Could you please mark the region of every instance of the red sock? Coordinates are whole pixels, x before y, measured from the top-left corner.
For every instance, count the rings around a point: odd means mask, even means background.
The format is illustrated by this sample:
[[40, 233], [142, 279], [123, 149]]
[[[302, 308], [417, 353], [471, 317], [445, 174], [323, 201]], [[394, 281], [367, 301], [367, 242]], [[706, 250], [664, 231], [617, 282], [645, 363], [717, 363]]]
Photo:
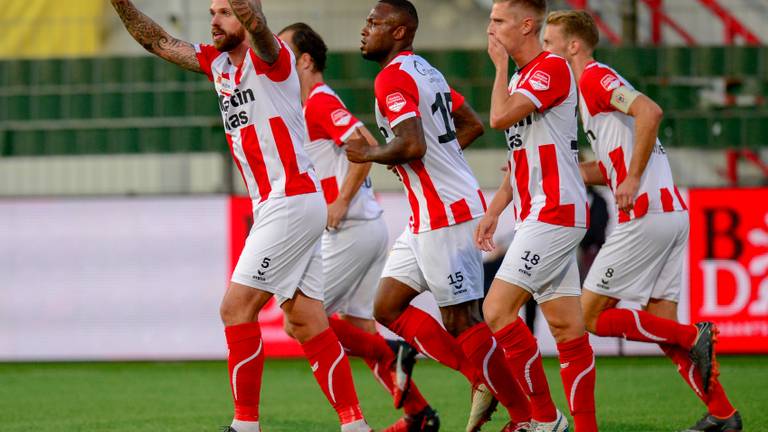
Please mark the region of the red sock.
[[508, 410], [511, 420], [516, 423], [529, 422], [532, 416], [530, 402], [508, 367], [503, 354], [503, 348], [498, 345], [486, 323], [480, 323], [465, 331], [459, 336], [458, 341], [466, 356], [476, 369], [482, 371], [484, 382], [504, 407]]
[[590, 432], [598, 430], [596, 422], [594, 392], [596, 375], [595, 370], [595, 357], [587, 335], [567, 342], [556, 344], [559, 354], [561, 370], [560, 371], [569, 408], [574, 419], [576, 432]]
[[384, 339], [380, 335], [368, 333], [346, 321], [336, 318], [329, 318], [329, 324], [343, 346], [349, 356], [380, 360], [389, 357], [394, 358], [394, 355]]
[[684, 325], [672, 320], [658, 317], [644, 311], [629, 309], [612, 308], [604, 311], [599, 315], [596, 326], [596, 334], [602, 336], [623, 337], [628, 340], [655, 343], [661, 343], [678, 346], [687, 349], [691, 348], [697, 336], [696, 326], [690, 325]]
[[515, 322], [502, 329], [494, 335], [504, 349], [505, 356], [510, 369], [523, 389], [531, 400], [533, 418], [541, 422], [555, 421], [557, 415], [556, 408], [552, 400], [548, 383], [543, 367], [541, 355], [536, 340], [522, 319], [518, 318]]
[[388, 327], [395, 333], [402, 337], [423, 354], [465, 375], [470, 382], [474, 384], [476, 379], [476, 374], [474, 369], [466, 359], [461, 349], [451, 335], [429, 314], [413, 306], [410, 306]]
[[[419, 413], [429, 405], [412, 380], [408, 394], [403, 405], [403, 410], [405, 414], [414, 415]], [[392, 374], [389, 368], [383, 369], [382, 364], [370, 359], [363, 359], [371, 370], [377, 381], [386, 389], [389, 394], [393, 394], [395, 387]]]
[[228, 357], [228, 365], [230, 382], [234, 403], [234, 420], [254, 422], [259, 420], [259, 402], [264, 360], [264, 354], [259, 323], [254, 322], [225, 327], [225, 334], [229, 352]]
[[[376, 378], [391, 395], [393, 393], [394, 385], [390, 371], [395, 359], [395, 355], [383, 337], [379, 334], [372, 334], [364, 331], [343, 320], [331, 317], [328, 322], [349, 356], [362, 357]], [[422, 411], [428, 404], [416, 387], [412, 381], [411, 386], [407, 397], [402, 408], [406, 414], [416, 414]]]
[[408, 415], [414, 415], [419, 413], [425, 409], [429, 405], [428, 403], [420, 392], [416, 384], [412, 380], [409, 391], [403, 405], [403, 412]]
[[301, 345], [312, 368], [316, 379], [327, 398], [338, 414], [341, 425], [363, 419], [352, 377], [350, 365], [343, 348], [332, 329], [329, 328]]
[[706, 405], [710, 414], [720, 418], [726, 418], [732, 416], [736, 409], [731, 405], [718, 379], [710, 383], [708, 394], [703, 394], [703, 387], [701, 377], [691, 360], [688, 351], [681, 348], [669, 345], [659, 345], [665, 353], [677, 366], [678, 372], [684, 380], [694, 392]]

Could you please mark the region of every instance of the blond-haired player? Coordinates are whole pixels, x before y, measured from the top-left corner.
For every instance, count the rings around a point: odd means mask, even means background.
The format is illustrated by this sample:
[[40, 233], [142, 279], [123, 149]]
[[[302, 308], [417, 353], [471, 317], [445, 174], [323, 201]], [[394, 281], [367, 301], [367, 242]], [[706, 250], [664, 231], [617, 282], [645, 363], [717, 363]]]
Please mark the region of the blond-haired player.
[[[518, 315], [520, 308], [532, 297], [538, 302], [556, 341], [565, 393], [577, 432], [597, 431], [594, 398], [595, 370], [594, 355], [584, 325], [579, 297], [581, 293], [576, 256], [576, 250], [586, 231], [589, 213], [585, 186], [579, 173], [577, 139], [577, 91], [575, 79], [566, 60], [543, 49], [539, 36], [548, 9], [546, 0], [495, 0], [488, 28], [488, 52], [496, 68], [491, 105], [490, 123], [493, 128], [506, 130], [510, 170], [476, 230], [476, 245], [487, 252], [494, 248], [493, 237], [501, 212], [512, 202], [518, 222], [515, 237], [493, 282], [483, 305], [486, 321], [505, 352], [509, 365], [531, 398], [538, 430], [564, 431], [568, 426], [552, 402], [536, 341]], [[510, 81], [509, 66], [510, 56], [518, 67]]]
[[[686, 325], [677, 322], [677, 305], [681, 289], [684, 254], [689, 228], [686, 206], [674, 183], [666, 152], [656, 137], [663, 112], [651, 99], [635, 90], [632, 85], [607, 65], [595, 61], [593, 54], [600, 35], [591, 16], [584, 11], [559, 11], [548, 16], [543, 45], [550, 51], [567, 58], [579, 82], [581, 122], [598, 160], [581, 163], [582, 175], [586, 184], [608, 185], [614, 193], [618, 207], [618, 224], [598, 254], [584, 283], [582, 303], [587, 329], [600, 336], [612, 336], [657, 344], [676, 365], [683, 378], [708, 407], [709, 413], [687, 431], [738, 431], [742, 429], [740, 416], [730, 403], [717, 379], [714, 346], [716, 330], [709, 322]], [[620, 300], [640, 303], [645, 310], [616, 308]]]

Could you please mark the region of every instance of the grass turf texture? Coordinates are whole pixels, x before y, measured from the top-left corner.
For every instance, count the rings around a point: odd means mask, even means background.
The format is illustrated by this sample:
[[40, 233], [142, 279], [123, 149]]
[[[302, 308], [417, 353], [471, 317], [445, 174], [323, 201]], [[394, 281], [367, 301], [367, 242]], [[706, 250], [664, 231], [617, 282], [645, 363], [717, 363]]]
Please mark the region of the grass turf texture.
[[[157, 431], [170, 432], [217, 431], [231, 420], [231, 406], [226, 367], [223, 362], [184, 362], [180, 363], [86, 363], [0, 364], [0, 430], [4, 432], [41, 431], [52, 432], [119, 431], [132, 432]], [[677, 374], [671, 362], [664, 358], [598, 358], [597, 409], [601, 430], [611, 432], [630, 432], [675, 431], [692, 424], [705, 410]], [[305, 360], [274, 360], [266, 363], [262, 393], [262, 423], [265, 432], [338, 431], [335, 414], [325, 400]], [[745, 421], [745, 430], [761, 430], [768, 422], [768, 390], [768, 357], [721, 357], [722, 382]], [[469, 405], [469, 388], [462, 376], [431, 361], [419, 361], [414, 376], [425, 396], [441, 415], [443, 432], [463, 432]], [[382, 428], [396, 420], [400, 415], [392, 409], [391, 401], [362, 362], [353, 359], [353, 368], [358, 391], [366, 417], [374, 428]], [[545, 359], [545, 366], [556, 404], [567, 413], [555, 359]], [[506, 412], [500, 409], [484, 430], [498, 432], [506, 421]]]

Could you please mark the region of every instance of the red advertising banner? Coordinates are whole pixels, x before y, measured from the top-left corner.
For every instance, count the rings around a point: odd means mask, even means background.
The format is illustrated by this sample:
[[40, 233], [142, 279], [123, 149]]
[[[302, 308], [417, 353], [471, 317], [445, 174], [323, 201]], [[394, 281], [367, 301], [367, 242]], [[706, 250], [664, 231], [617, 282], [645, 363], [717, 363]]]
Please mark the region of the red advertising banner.
[[[691, 228], [689, 251], [689, 283], [683, 285], [683, 290], [688, 290], [688, 304], [683, 300], [681, 307], [688, 307], [690, 322], [714, 321], [720, 329], [718, 351], [724, 353], [768, 353], [768, 188], [749, 189], [689, 189], [688, 194]], [[301, 347], [283, 332], [282, 311], [272, 300], [260, 315], [266, 355], [273, 357], [302, 356]], [[251, 202], [247, 197], [232, 197], [229, 204], [230, 240], [230, 272], [234, 268], [252, 224]], [[394, 218], [393, 227], [398, 227], [405, 219], [407, 204], [393, 200], [386, 202], [388, 213]], [[399, 232], [394, 228], [390, 228], [391, 233]], [[402, 204], [402, 210], [396, 203]]]
[[768, 353], [768, 188], [750, 189], [689, 189], [691, 232], [689, 249], [690, 265], [690, 322], [714, 321], [720, 329], [718, 351], [732, 353]]
[[[283, 315], [282, 311], [273, 298], [259, 314], [259, 318], [264, 344], [265, 355], [269, 357], [290, 357], [303, 356], [303, 352], [299, 344], [294, 340], [287, 336], [283, 329]], [[229, 274], [234, 269], [253, 223], [251, 199], [247, 197], [231, 197], [229, 206], [230, 212], [230, 259]]]

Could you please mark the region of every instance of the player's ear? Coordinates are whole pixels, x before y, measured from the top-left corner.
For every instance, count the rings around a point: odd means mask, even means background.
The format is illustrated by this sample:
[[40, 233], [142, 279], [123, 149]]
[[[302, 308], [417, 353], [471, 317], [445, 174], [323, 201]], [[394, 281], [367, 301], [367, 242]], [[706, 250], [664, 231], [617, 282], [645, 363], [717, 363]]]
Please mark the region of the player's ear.
[[578, 53], [582, 49], [583, 45], [581, 41], [577, 38], [573, 38], [568, 42], [567, 47], [567, 52], [569, 56], [573, 56]]
[[314, 70], [314, 62], [311, 56], [307, 53], [302, 53], [300, 57], [300, 62], [297, 62], [297, 66], [307, 70]]
[[531, 17], [527, 17], [523, 19], [523, 24], [522, 28], [524, 35], [528, 35], [535, 31], [536, 29], [536, 21]]
[[395, 29], [392, 33], [394, 39], [399, 41], [405, 39], [405, 38], [407, 34], [407, 30], [406, 26], [399, 26], [395, 28]]

